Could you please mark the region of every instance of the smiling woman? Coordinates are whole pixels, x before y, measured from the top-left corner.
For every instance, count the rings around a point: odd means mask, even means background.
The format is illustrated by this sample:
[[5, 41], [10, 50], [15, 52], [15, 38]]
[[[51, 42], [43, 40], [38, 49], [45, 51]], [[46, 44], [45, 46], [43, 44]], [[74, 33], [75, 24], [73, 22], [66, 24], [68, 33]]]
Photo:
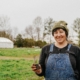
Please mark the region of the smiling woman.
[[[60, 44], [67, 40], [67, 37], [65, 36], [66, 34], [64, 30], [63, 29], [59, 29], [55, 31], [54, 34], [54, 39], [56, 40], [58, 44]], [[65, 41], [65, 39], [66, 39], [66, 40]]]
[[[61, 21], [57, 23], [55, 23], [54, 27], [53, 25], [52, 36], [53, 34], [55, 41], [56, 39], [56, 43], [55, 43], [57, 47], [59, 44], [63, 44], [64, 44], [64, 46], [67, 44], [68, 31], [69, 31], [67, 27], [67, 23], [65, 21]], [[60, 46], [61, 46], [62, 45], [60, 45]], [[63, 45], [62, 46], [63, 48]], [[66, 44], [65, 44], [65, 43], [66, 43]]]
[[45, 80], [80, 80], [80, 49], [76, 46], [73, 45], [69, 43], [67, 39], [69, 30], [68, 31], [67, 24], [65, 21], [58, 21], [60, 22], [56, 22], [54, 26], [53, 25], [52, 34], [53, 36], [56, 41], [54, 44], [50, 44], [43, 47], [40, 55], [39, 64], [40, 68], [38, 70], [35, 65], [32, 65], [32, 70], [39, 76], [44, 76], [45, 78]]

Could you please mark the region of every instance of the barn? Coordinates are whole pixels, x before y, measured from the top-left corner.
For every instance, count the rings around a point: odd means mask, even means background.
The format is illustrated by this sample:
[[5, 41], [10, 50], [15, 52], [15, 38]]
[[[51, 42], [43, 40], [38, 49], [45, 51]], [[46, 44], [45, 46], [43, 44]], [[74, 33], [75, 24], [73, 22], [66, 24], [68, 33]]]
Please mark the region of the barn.
[[0, 48], [13, 48], [14, 46], [13, 42], [7, 38], [1, 37], [0, 38]]

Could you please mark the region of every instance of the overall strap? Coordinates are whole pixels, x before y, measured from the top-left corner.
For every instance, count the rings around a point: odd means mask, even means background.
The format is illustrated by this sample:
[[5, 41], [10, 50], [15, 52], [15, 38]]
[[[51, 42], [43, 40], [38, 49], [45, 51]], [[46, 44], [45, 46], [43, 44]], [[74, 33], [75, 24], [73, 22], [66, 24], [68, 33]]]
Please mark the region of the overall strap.
[[[51, 43], [49, 52], [52, 53], [53, 52], [54, 44], [52, 44]], [[69, 44], [68, 47], [67, 51], [69, 51], [71, 46], [71, 44]]]
[[50, 53], [54, 51], [53, 50], [54, 44], [51, 44], [50, 47], [49, 53], [50, 51]]
[[68, 47], [67, 51], [69, 51], [71, 46], [71, 44], [69, 44]]
[[[52, 44], [51, 43], [49, 52], [53, 52], [53, 50], [54, 44]], [[67, 51], [69, 51], [70, 50], [71, 44], [69, 44], [68, 47]]]

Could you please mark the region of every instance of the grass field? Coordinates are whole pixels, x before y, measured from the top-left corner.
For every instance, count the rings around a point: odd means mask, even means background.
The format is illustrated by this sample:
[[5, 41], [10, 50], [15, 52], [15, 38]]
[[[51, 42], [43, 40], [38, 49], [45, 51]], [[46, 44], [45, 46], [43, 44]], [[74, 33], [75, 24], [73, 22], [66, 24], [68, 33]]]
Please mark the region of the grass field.
[[11, 49], [0, 49], [0, 56], [4, 56], [17, 57], [29, 57], [38, 56], [41, 50], [42, 49], [36, 48], [15, 48]]
[[[38, 62], [38, 58], [40, 54], [41, 49], [36, 48], [38, 49], [32, 48], [14, 48], [12, 49], [0, 49], [0, 57], [3, 57], [4, 59], [1, 58], [0, 61], [0, 80], [43, 80], [43, 77], [39, 77], [31, 70], [31, 66], [34, 62], [34, 57], [37, 56], [37, 60]], [[8, 59], [5, 58], [8, 57]], [[16, 56], [16, 60], [15, 58]], [[11, 58], [12, 57], [14, 58]]]

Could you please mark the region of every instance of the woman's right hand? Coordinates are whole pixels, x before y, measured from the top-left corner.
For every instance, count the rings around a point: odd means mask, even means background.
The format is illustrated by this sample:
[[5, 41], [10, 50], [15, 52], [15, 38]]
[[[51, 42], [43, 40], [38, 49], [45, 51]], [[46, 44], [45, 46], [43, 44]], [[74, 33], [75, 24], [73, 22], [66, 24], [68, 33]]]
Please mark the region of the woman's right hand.
[[42, 72], [41, 65], [39, 64], [34, 64], [31, 66], [32, 70], [33, 71], [38, 74], [41, 74]]

